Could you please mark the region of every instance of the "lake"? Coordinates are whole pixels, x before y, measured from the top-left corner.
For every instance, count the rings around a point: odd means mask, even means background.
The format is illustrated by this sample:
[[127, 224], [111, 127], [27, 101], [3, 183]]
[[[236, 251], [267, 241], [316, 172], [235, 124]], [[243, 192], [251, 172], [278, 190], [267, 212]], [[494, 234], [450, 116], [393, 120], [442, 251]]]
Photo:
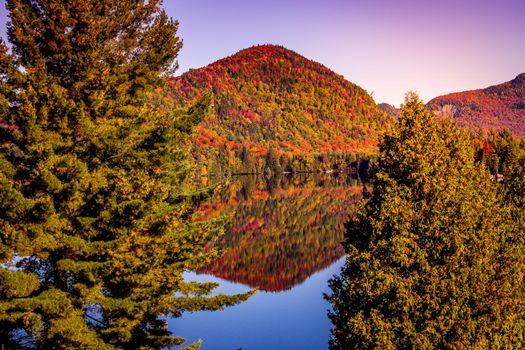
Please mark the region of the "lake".
[[341, 175], [300, 174], [292, 176], [268, 179], [248, 176], [235, 177], [221, 189], [211, 201], [201, 207], [202, 220], [227, 215], [231, 216], [223, 236], [213, 244], [223, 253], [219, 259], [196, 272], [186, 273], [185, 279], [202, 282], [220, 282], [217, 292], [232, 294], [258, 289], [257, 293], [244, 303], [219, 311], [212, 312], [186, 313], [180, 318], [169, 320], [170, 329], [173, 333], [184, 337], [190, 342], [203, 339], [203, 350], [241, 349], [246, 350], [271, 349], [327, 349], [331, 325], [327, 317], [328, 304], [322, 295], [329, 292], [327, 281], [344, 265], [344, 251], [341, 244], [344, 238], [344, 224], [362, 197], [362, 185], [357, 179]]

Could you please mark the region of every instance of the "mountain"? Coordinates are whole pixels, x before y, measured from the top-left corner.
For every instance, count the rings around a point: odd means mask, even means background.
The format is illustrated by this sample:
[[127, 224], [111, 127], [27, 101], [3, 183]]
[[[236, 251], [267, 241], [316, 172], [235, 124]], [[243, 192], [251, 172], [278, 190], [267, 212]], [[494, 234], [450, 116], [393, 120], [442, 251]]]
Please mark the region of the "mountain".
[[512, 80], [504, 83], [483, 89], [454, 93], [434, 98], [426, 105], [440, 114], [447, 114], [452, 116], [461, 125], [471, 128], [480, 128], [484, 130], [492, 129], [499, 130], [507, 127], [516, 137], [525, 138], [525, 73], [522, 73]]
[[282, 169], [294, 170], [294, 163], [302, 162], [305, 168], [323, 158], [327, 164], [331, 162], [329, 155], [355, 153], [370, 153], [376, 148], [378, 136], [393, 119], [378, 108], [371, 96], [363, 89], [322, 65], [280, 46], [263, 45], [249, 48], [200, 69], [192, 70], [170, 81], [170, 95], [178, 104], [183, 105], [198, 98], [207, 92], [212, 92], [214, 97], [214, 113], [201, 123], [196, 142], [198, 160], [207, 166], [209, 171], [258, 172], [267, 164], [269, 156]]
[[399, 118], [401, 116], [400, 111], [399, 109], [394, 106], [387, 103], [382, 103], [378, 104], [378, 106], [379, 108], [390, 116], [395, 118]]

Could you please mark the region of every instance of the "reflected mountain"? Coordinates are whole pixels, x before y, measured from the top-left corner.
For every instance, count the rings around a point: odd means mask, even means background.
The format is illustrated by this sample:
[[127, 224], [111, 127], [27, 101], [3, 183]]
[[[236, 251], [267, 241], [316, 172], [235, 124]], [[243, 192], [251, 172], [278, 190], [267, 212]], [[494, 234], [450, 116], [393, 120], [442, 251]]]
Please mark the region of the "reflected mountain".
[[225, 234], [212, 245], [224, 253], [220, 258], [199, 269], [198, 272], [209, 274], [231, 281], [242, 283], [261, 290], [277, 292], [290, 289], [301, 283], [312, 274], [329, 266], [346, 253], [340, 244], [344, 238], [344, 224], [362, 197], [362, 185], [357, 180], [343, 176], [304, 174], [300, 176], [265, 179], [245, 176], [236, 178], [218, 194], [215, 200], [201, 207], [203, 219], [231, 215]]

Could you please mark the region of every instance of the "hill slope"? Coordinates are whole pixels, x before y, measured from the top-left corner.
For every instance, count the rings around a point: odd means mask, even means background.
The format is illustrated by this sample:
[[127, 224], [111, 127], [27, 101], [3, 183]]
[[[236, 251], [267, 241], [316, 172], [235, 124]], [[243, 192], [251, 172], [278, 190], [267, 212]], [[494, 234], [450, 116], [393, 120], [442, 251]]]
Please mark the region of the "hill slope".
[[512, 80], [508, 82], [482, 89], [449, 94], [432, 99], [426, 106], [441, 113], [445, 113], [451, 115], [459, 124], [470, 128], [493, 129], [500, 130], [507, 127], [516, 137], [525, 137], [525, 73], [522, 73]]
[[387, 103], [379, 103], [378, 106], [379, 108], [389, 115], [395, 118], [399, 118], [401, 116], [400, 109], [399, 109], [394, 106]]
[[322, 155], [373, 151], [379, 134], [392, 119], [379, 109], [365, 90], [351, 83], [320, 64], [305, 58], [296, 53], [279, 46], [263, 45], [246, 49], [201, 69], [193, 70], [171, 80], [171, 92], [177, 103], [184, 104], [197, 98], [206, 92], [212, 92], [215, 100], [214, 114], [209, 117], [199, 126], [197, 143], [201, 160], [219, 172], [226, 167], [230, 171], [239, 171], [247, 159], [256, 165], [252, 169], [260, 169], [264, 164], [269, 150], [273, 150], [281, 168], [285, 163], [292, 164], [300, 158], [310, 164]]

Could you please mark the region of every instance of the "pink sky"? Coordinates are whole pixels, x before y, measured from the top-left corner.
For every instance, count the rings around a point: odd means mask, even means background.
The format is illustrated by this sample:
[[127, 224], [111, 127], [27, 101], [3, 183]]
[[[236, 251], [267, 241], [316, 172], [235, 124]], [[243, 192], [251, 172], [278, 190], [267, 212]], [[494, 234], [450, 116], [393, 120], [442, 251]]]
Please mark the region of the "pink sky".
[[[321, 63], [372, 93], [376, 101], [400, 105], [407, 90], [416, 90], [425, 101], [442, 94], [485, 87], [509, 80], [525, 70], [525, 0], [396, 0], [167, 0], [164, 4], [169, 15], [180, 21], [180, 35], [184, 40], [184, 47], [179, 57], [179, 74], [191, 68], [198, 68], [245, 48], [258, 44], [279, 44]], [[3, 6], [0, 15], [1, 34], [5, 35], [6, 12]]]
[[325, 65], [371, 92], [376, 101], [400, 105], [407, 91], [415, 89], [425, 101], [444, 93], [480, 88], [510, 80], [525, 70], [525, 0], [443, 0], [439, 1], [415, 0], [388, 1], [384, 0], [268, 0], [263, 1], [213, 0], [174, 0], [168, 2], [167, 11], [181, 22], [180, 33], [185, 42], [180, 58], [180, 72], [205, 65], [215, 60], [255, 44], [269, 43], [282, 45]]

